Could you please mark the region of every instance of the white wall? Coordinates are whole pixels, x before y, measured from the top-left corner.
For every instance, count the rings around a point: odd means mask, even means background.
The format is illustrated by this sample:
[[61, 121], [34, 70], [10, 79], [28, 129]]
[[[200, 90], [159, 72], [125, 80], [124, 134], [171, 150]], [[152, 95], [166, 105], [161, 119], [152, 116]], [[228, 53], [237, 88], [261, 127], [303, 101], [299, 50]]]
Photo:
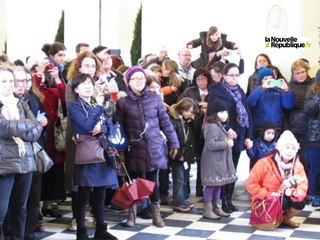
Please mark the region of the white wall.
[[[166, 46], [169, 50], [169, 56], [176, 59], [178, 50], [189, 41], [198, 37], [200, 31], [206, 31], [210, 26], [214, 25], [218, 26], [220, 32], [228, 34], [228, 40], [236, 42], [239, 44], [245, 60], [245, 72], [241, 79], [241, 85], [246, 87], [248, 77], [254, 70], [254, 62], [256, 55], [263, 52], [269, 55], [274, 65], [278, 66], [288, 79], [290, 75], [290, 67], [292, 62], [301, 56], [300, 55], [300, 50], [292, 49], [275, 49], [265, 48], [265, 36], [269, 36], [273, 34], [279, 34], [278, 28], [271, 29], [267, 27], [267, 23], [275, 19], [267, 20], [269, 9], [274, 5], [279, 5], [284, 9], [287, 20], [286, 30], [284, 36], [288, 36], [301, 37], [301, 18], [301, 9], [302, 1], [298, 0], [267, 0], [263, 1], [247, 0], [242, 1], [226, 0], [222, 1], [218, 0], [199, 0], [191, 2], [184, 2], [168, 0], [156, 1], [158, 0], [144, 0], [143, 5], [143, 53], [154, 52], [158, 53], [158, 49], [162, 46]], [[303, 1], [305, 11], [313, 11], [316, 7], [320, 10], [320, 1], [314, 0]], [[319, 53], [319, 45], [316, 44], [318, 39], [313, 39], [314, 45], [311, 51]], [[320, 26], [320, 20], [312, 18], [313, 26]], [[199, 50], [193, 50], [193, 59], [198, 57]], [[307, 7], [312, 3], [312, 8]], [[302, 56], [308, 58], [307, 54]], [[316, 61], [312, 58], [314, 65]], [[318, 15], [319, 17], [319, 11], [316, 11]]]
[[54, 40], [56, 32], [57, 31], [63, 5], [62, 4], [63, 0], [55, 0], [54, 2], [47, 0], [30, 0], [26, 1], [22, 0], [5, 0], [7, 23], [7, 39], [8, 55], [11, 61], [21, 58], [24, 61], [26, 57], [30, 55], [37, 56], [44, 56], [41, 48], [44, 43], [52, 43]]
[[[111, 48], [120, 48], [126, 64], [131, 65], [130, 52], [135, 18], [141, 1], [143, 5], [142, 26], [142, 55], [151, 52], [158, 53], [162, 46], [169, 48], [169, 56], [173, 59], [177, 59], [177, 52], [188, 41], [198, 37], [199, 31], [205, 31], [212, 25], [217, 25], [220, 31], [228, 34], [228, 40], [235, 41], [240, 45], [245, 61], [245, 72], [241, 79], [241, 86], [246, 86], [248, 77], [253, 71], [254, 60], [257, 54], [263, 52], [268, 54], [275, 65], [279, 66], [282, 71], [288, 78], [292, 61], [300, 57], [304, 57], [310, 60], [311, 65], [315, 70], [318, 66], [319, 48], [318, 26], [320, 26], [320, 0], [262, 0], [258, 1], [252, 0], [239, 1], [235, 0], [200, 0], [194, 1], [150, 0], [102, 0], [102, 39], [101, 44]], [[98, 24], [99, 18], [99, 0], [57, 0], [53, 2], [48, 0], [0, 0], [5, 2], [6, 23], [8, 43], [8, 54], [11, 60], [18, 58], [24, 59], [29, 55], [44, 56], [40, 49], [43, 43], [54, 41], [62, 9], [65, 9], [65, 44], [67, 48], [67, 58], [75, 57], [74, 49], [77, 42], [87, 42], [91, 45], [91, 49], [99, 44]], [[303, 51], [292, 49], [271, 49], [264, 46], [264, 36], [271, 34], [267, 27], [267, 18], [269, 9], [274, 5], [279, 5], [284, 9], [287, 20], [286, 36], [303, 37], [312, 37], [313, 44], [311, 48]], [[193, 58], [198, 57], [199, 49], [194, 49]], [[0, 24], [0, 32], [4, 31]]]
[[0, 0], [0, 54], [5, 50], [5, 46], [4, 46], [6, 38], [6, 16], [4, 0]]
[[[102, 6], [101, 12], [102, 18], [101, 45], [103, 45], [113, 49], [121, 49], [121, 54], [126, 64], [131, 66], [130, 55], [130, 51], [135, 19], [140, 5], [141, 0], [101, 0]], [[65, 43], [69, 50], [68, 56], [74, 57], [75, 55], [74, 50], [77, 43], [82, 42], [86, 42], [90, 44], [91, 49], [99, 45], [99, 0], [72, 0], [76, 1], [77, 7], [70, 4], [65, 4]]]
[[[56, 0], [53, 2], [50, 0], [0, 0], [0, 7], [3, 2], [6, 6], [0, 10], [5, 10], [6, 16], [6, 23], [3, 27], [5, 21], [1, 21], [0, 26], [1, 34], [7, 28], [8, 50], [9, 59], [13, 61], [19, 57], [24, 61], [27, 56], [31, 55], [40, 58], [44, 57], [41, 47], [45, 43], [53, 43], [62, 11], [65, 10], [65, 44], [67, 48], [67, 58], [71, 58], [75, 57], [75, 47], [78, 42], [86, 42], [90, 44], [91, 49], [99, 44], [99, 0]], [[101, 44], [111, 48], [120, 48], [126, 64], [131, 64], [130, 59], [130, 50], [133, 32], [134, 22], [141, 0], [102, 0], [102, 39]], [[1, 18], [5, 15], [1, 13]], [[4, 50], [1, 45], [0, 50]]]

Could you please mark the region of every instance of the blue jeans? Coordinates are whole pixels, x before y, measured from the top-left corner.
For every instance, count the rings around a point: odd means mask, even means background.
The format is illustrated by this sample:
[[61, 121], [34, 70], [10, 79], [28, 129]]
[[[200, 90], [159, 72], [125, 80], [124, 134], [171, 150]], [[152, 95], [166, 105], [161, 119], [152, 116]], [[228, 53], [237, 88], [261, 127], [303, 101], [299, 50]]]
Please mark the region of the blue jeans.
[[312, 196], [317, 196], [318, 194], [318, 179], [320, 172], [320, 148], [318, 147], [307, 147], [306, 149], [307, 157], [309, 165], [308, 177], [309, 185], [309, 195]]
[[184, 205], [185, 203], [186, 198], [187, 194], [187, 181], [186, 176], [188, 172], [184, 169], [183, 162], [173, 161], [171, 163], [172, 171], [173, 191], [173, 195], [172, 204], [173, 206], [177, 206]]
[[3, 225], [4, 235], [8, 238], [12, 240], [19, 240], [24, 239], [25, 226], [27, 214], [26, 205], [29, 194], [32, 178], [32, 172], [25, 174], [13, 174], [2, 176], [0, 176], [0, 225]]

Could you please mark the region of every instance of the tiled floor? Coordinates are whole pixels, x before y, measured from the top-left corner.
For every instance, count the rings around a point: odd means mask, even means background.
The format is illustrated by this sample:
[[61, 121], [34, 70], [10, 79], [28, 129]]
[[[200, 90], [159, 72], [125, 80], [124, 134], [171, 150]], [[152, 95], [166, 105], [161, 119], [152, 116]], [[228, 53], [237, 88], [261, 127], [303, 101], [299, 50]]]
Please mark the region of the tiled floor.
[[[161, 212], [166, 224], [165, 228], [158, 228], [152, 225], [150, 220], [144, 220], [138, 217], [136, 226], [132, 228], [123, 227], [121, 223], [126, 220], [126, 214], [112, 214], [106, 213], [105, 218], [109, 225], [109, 231], [120, 239], [139, 240], [197, 240], [212, 239], [231, 240], [295, 240], [320, 239], [320, 212], [310, 206], [306, 206], [305, 209], [294, 219], [301, 223], [300, 227], [296, 229], [291, 229], [286, 227], [282, 227], [272, 231], [258, 231], [250, 227], [249, 222], [249, 202], [250, 196], [245, 191], [245, 176], [240, 176], [235, 190], [234, 197], [236, 205], [239, 206], [240, 211], [232, 213], [230, 217], [217, 220], [209, 220], [202, 218], [202, 207], [201, 198], [191, 197], [190, 200], [195, 203], [195, 207], [191, 213], [179, 213], [173, 212], [169, 206], [161, 206]], [[76, 239], [75, 232], [66, 230], [71, 221], [70, 207], [60, 207], [59, 212], [63, 214], [61, 219], [44, 218], [44, 223], [47, 231], [41, 233], [37, 233], [37, 237], [47, 240], [67, 240]], [[89, 233], [93, 236], [94, 230], [92, 227], [92, 217], [88, 214], [88, 221]], [[194, 183], [195, 174], [193, 174], [192, 183]]]

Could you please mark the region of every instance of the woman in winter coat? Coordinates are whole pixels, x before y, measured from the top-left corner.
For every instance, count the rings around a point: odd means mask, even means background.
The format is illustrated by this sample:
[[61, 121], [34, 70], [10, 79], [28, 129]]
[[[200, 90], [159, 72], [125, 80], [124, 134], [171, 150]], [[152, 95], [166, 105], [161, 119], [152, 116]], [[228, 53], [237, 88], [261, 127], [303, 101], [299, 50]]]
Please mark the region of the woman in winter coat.
[[[25, 99], [29, 106], [31, 111], [40, 123], [44, 130], [40, 136], [37, 141], [44, 148], [45, 136], [45, 129], [48, 122], [42, 103], [44, 99], [42, 95], [36, 85], [32, 83], [32, 74], [29, 70], [24, 67], [20, 66], [14, 66], [13, 69], [15, 76], [16, 80], [15, 93]], [[34, 172], [33, 175], [27, 205], [27, 218], [25, 232], [25, 240], [34, 240], [34, 231], [44, 231], [45, 229], [44, 225], [39, 221], [40, 207], [41, 192], [42, 178], [42, 173]]]
[[[234, 145], [232, 148], [232, 156], [234, 165], [236, 170], [241, 151], [247, 148], [252, 146], [252, 124], [251, 115], [246, 100], [246, 96], [243, 90], [238, 84], [238, 80], [240, 76], [239, 69], [237, 65], [233, 63], [229, 63], [224, 66], [223, 73], [223, 82], [213, 85], [209, 88], [208, 101], [208, 106], [207, 115], [212, 115], [213, 103], [217, 98], [223, 101], [227, 108], [229, 116], [229, 120], [228, 124], [230, 128], [228, 131], [230, 138], [234, 139]], [[232, 196], [234, 189], [235, 183], [231, 183], [222, 187], [221, 189], [222, 207], [225, 212], [229, 213], [239, 210], [232, 204]]]
[[306, 196], [308, 187], [308, 180], [305, 173], [304, 168], [299, 159], [297, 153], [299, 149], [299, 144], [293, 134], [287, 129], [280, 137], [276, 145], [276, 150], [266, 157], [259, 160], [250, 172], [246, 187], [251, 196], [252, 202], [256, 200], [263, 200], [270, 196], [276, 196], [281, 197], [283, 194], [282, 204], [282, 208], [284, 211], [284, 218], [283, 223], [290, 227], [299, 227], [299, 224], [291, 219], [300, 212], [304, 208], [305, 204], [304, 200]]
[[162, 66], [162, 79], [160, 83], [161, 85], [161, 91], [163, 92], [164, 98], [164, 102], [169, 106], [177, 102], [182, 93], [185, 89], [187, 85], [187, 81], [182, 78], [178, 73], [178, 64], [173, 60], [167, 59], [163, 61]]
[[6, 239], [24, 239], [27, 213], [26, 206], [32, 180], [33, 172], [36, 171], [32, 141], [36, 141], [40, 136], [42, 131], [42, 127], [33, 114], [28, 105], [23, 99], [18, 97], [13, 93], [15, 85], [15, 77], [13, 71], [9, 68], [4, 66], [0, 66], [0, 146], [1, 150], [0, 165], [0, 237], [3, 233]]
[[[75, 205], [75, 215], [77, 223], [77, 240], [85, 240], [89, 239], [85, 222], [86, 206], [91, 195], [92, 211], [96, 221], [96, 229], [94, 239], [106, 239], [115, 240], [116, 238], [108, 232], [104, 220], [104, 210], [105, 190], [107, 186], [115, 190], [118, 186], [118, 182], [115, 170], [103, 158], [96, 162], [92, 163], [87, 163], [81, 164], [77, 162], [77, 155], [74, 167], [74, 185], [78, 187], [78, 198]], [[94, 82], [92, 77], [88, 74], [81, 73], [73, 78], [71, 88], [77, 99], [70, 104], [68, 110], [70, 120], [73, 127], [76, 140], [80, 137], [97, 137], [102, 133], [107, 135], [107, 117], [112, 117], [106, 115], [103, 105], [106, 100], [103, 95], [97, 95], [96, 101], [92, 98], [94, 89]], [[100, 144], [98, 139], [96, 144]], [[87, 149], [87, 151], [92, 151], [92, 149]], [[80, 147], [77, 143], [76, 148]]]
[[[86, 51], [81, 53], [74, 59], [70, 65], [67, 76], [68, 82], [66, 86], [66, 106], [68, 107], [70, 103], [76, 99], [73, 93], [71, 88], [72, 80], [76, 75], [82, 73], [89, 74], [93, 79], [98, 79], [99, 75], [100, 67], [100, 62], [94, 53]], [[66, 132], [66, 136], [65, 169], [66, 191], [71, 193], [72, 203], [71, 207], [73, 216], [73, 218], [68, 230], [74, 231], [76, 230], [75, 209], [75, 205], [78, 196], [77, 187], [73, 185], [73, 165], [75, 157], [75, 143], [73, 139], [74, 133], [70, 118], [68, 117]]]
[[257, 87], [259, 86], [258, 73], [258, 69], [260, 69], [262, 67], [266, 67], [272, 64], [272, 63], [268, 55], [263, 53], [261, 53], [256, 56], [254, 67], [254, 72], [249, 76], [247, 88], [246, 95], [249, 96], [252, 91]]
[[194, 111], [196, 116], [195, 120], [193, 122], [195, 139], [197, 139], [196, 144], [196, 150], [198, 151], [197, 166], [196, 192], [196, 196], [203, 196], [203, 190], [201, 182], [201, 175], [200, 158], [204, 143], [203, 136], [203, 131], [202, 127], [207, 109], [207, 100], [208, 90], [211, 84], [213, 84], [213, 80], [209, 71], [205, 67], [201, 67], [194, 72], [193, 78], [193, 82], [195, 82], [195, 85], [189, 87], [183, 92], [181, 97], [190, 97], [196, 102]]
[[319, 108], [320, 104], [320, 82], [317, 81], [312, 84], [305, 97], [304, 106], [304, 112], [309, 116], [308, 122], [308, 126], [306, 147], [306, 151], [308, 158], [309, 169], [308, 174], [309, 187], [308, 194], [311, 201], [312, 206], [316, 207], [320, 207], [320, 200], [319, 193], [318, 180], [320, 173], [320, 136], [319, 132], [320, 126], [320, 112]]
[[305, 168], [306, 172], [308, 172], [308, 158], [306, 152], [307, 134], [308, 126], [308, 117], [304, 110], [304, 106], [305, 96], [308, 90], [314, 81], [308, 74], [310, 68], [308, 63], [302, 59], [298, 59], [292, 63], [291, 68], [292, 78], [288, 85], [289, 85], [289, 89], [293, 92], [294, 96], [294, 106], [289, 112], [289, 128], [292, 132], [296, 138], [300, 145], [301, 160]]
[[201, 46], [201, 51], [200, 56], [196, 61], [191, 62], [191, 66], [196, 69], [200, 67], [206, 67], [220, 60], [222, 56], [226, 56], [229, 54], [228, 49], [236, 49], [238, 48], [237, 44], [233, 42], [227, 41], [227, 34], [219, 34], [217, 26], [211, 26], [207, 32], [200, 32], [200, 37], [187, 43], [187, 48], [191, 49]]
[[[55, 124], [58, 118], [59, 108], [59, 102], [60, 102], [65, 116], [66, 116], [65, 95], [66, 85], [60, 75], [59, 68], [46, 60], [38, 64], [38, 72], [33, 75], [35, 85], [37, 86], [44, 97], [43, 106], [48, 118], [48, 123], [46, 129], [47, 133], [45, 145], [45, 149], [53, 160], [54, 164], [50, 170], [43, 174], [42, 189], [42, 197], [43, 203], [42, 212], [43, 216], [58, 217], [62, 215], [52, 210], [51, 202], [55, 200], [65, 199], [64, 172], [65, 152], [56, 150], [55, 145], [55, 133], [54, 135]], [[54, 55], [59, 55], [64, 54], [64, 51], [61, 50]]]
[[[119, 120], [123, 125], [130, 142], [130, 146], [125, 153], [126, 166], [131, 173], [141, 177], [145, 176], [146, 179], [154, 181], [156, 184], [154, 191], [150, 196], [153, 224], [159, 227], [165, 227], [164, 221], [161, 218], [160, 212], [158, 180], [158, 169], [167, 169], [167, 161], [168, 147], [170, 157], [175, 159], [179, 146], [177, 136], [173, 128], [168, 115], [160, 97], [154, 92], [149, 91], [148, 87], [146, 87], [146, 76], [144, 71], [141, 67], [135, 66], [127, 70], [126, 77], [128, 84], [128, 96], [118, 99], [116, 107], [116, 113]], [[132, 227], [135, 222], [135, 210], [130, 208], [128, 220]], [[166, 141], [162, 134], [166, 135]]]

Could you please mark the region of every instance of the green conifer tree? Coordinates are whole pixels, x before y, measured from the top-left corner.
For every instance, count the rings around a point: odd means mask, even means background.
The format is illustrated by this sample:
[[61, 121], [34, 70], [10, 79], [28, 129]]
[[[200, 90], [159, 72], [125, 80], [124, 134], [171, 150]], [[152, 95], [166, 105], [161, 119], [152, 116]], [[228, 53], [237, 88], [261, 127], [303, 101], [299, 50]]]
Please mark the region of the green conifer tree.
[[133, 38], [130, 52], [131, 56], [131, 62], [132, 66], [137, 64], [138, 61], [141, 56], [141, 32], [142, 14], [142, 4], [139, 9], [136, 17], [134, 30], [133, 34]]
[[59, 21], [59, 24], [57, 32], [55, 38], [55, 42], [59, 42], [64, 43], [64, 11], [62, 11], [62, 13], [61, 17]]

